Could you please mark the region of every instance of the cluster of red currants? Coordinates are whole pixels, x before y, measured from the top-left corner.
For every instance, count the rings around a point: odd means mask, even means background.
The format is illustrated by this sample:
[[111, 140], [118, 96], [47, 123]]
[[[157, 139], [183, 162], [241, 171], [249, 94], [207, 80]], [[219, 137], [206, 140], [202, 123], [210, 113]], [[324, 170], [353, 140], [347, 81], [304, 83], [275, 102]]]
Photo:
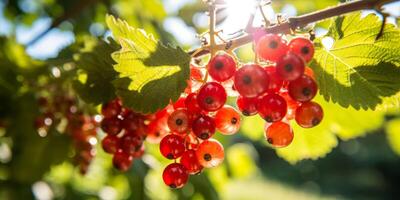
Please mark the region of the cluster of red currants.
[[142, 115], [122, 106], [120, 99], [116, 99], [102, 105], [101, 113], [104, 117], [101, 122], [101, 128], [107, 135], [103, 138], [102, 143], [103, 150], [107, 153], [113, 154], [113, 164], [115, 168], [121, 171], [127, 171], [132, 166], [134, 158], [140, 158], [144, 153], [144, 145], [143, 143], [147, 135], [149, 116]]
[[163, 137], [160, 143], [160, 152], [166, 159], [175, 160], [179, 159], [179, 162], [175, 162], [169, 165], [164, 169], [163, 178], [165, 184], [172, 188], [180, 188], [184, 186], [188, 180], [189, 175], [199, 174], [203, 168], [210, 168], [215, 167], [222, 163], [224, 159], [224, 149], [221, 143], [212, 138], [217, 129], [221, 134], [228, 135], [234, 134], [239, 131], [241, 121], [239, 112], [231, 106], [224, 106], [227, 96], [223, 87], [214, 82], [206, 83], [198, 92], [183, 95], [172, 107], [172, 113], [168, 116], [167, 123], [169, 133]]
[[212, 138], [216, 130], [225, 135], [235, 134], [240, 129], [240, 114], [235, 108], [226, 105], [227, 96], [237, 96], [237, 107], [243, 115], [248, 116], [259, 114], [267, 123], [265, 130], [267, 141], [275, 147], [286, 147], [293, 141], [293, 131], [288, 121], [294, 119], [301, 127], [310, 128], [319, 124], [323, 117], [322, 107], [311, 101], [316, 95], [318, 88], [311, 68], [306, 67], [306, 63], [312, 59], [314, 52], [313, 42], [304, 38], [294, 38], [288, 44], [280, 35], [266, 34], [256, 41], [256, 52], [258, 57], [262, 59], [263, 65], [254, 63], [239, 65], [235, 58], [225, 53], [221, 52], [211, 58], [206, 67], [206, 72], [202, 73], [202, 67], [191, 66], [191, 77], [188, 88], [179, 100], [173, 105], [174, 110], [168, 117], [167, 124], [170, 132], [160, 141], [160, 150], [163, 156], [176, 162], [167, 166], [163, 173], [164, 183], [172, 188], [181, 188], [187, 182], [189, 174], [199, 174], [203, 168], [215, 167], [224, 160], [224, 148], [218, 141]]
[[80, 114], [76, 114], [78, 115], [73, 115], [68, 118], [68, 123], [66, 132], [72, 136], [75, 149], [75, 155], [74, 159], [76, 163], [79, 167], [80, 174], [86, 174], [89, 168], [91, 162], [96, 154], [96, 150], [95, 146], [97, 143], [97, 132], [96, 128], [98, 127], [97, 123], [94, 118], [88, 115]]
[[[97, 142], [96, 136], [97, 134], [96, 130], [97, 124], [92, 117], [83, 113], [78, 107], [76, 99], [69, 96], [57, 95], [51, 98], [41, 97], [38, 98], [38, 103], [41, 115], [36, 118], [35, 122], [35, 126], [37, 129], [40, 136], [45, 137], [47, 134], [50, 128], [54, 128], [71, 136], [75, 149], [74, 161], [79, 167], [80, 174], [86, 174], [90, 164], [96, 153], [95, 145]], [[66, 123], [66, 127], [64, 129], [62, 123], [65, 119]]]
[[[239, 107], [245, 114], [250, 115], [258, 113], [267, 123], [265, 127], [265, 132], [267, 140], [270, 144], [276, 147], [286, 147], [292, 142], [294, 134], [288, 120], [295, 119], [298, 125], [304, 128], [311, 128], [319, 124], [323, 117], [323, 111], [321, 106], [317, 103], [311, 101], [317, 93], [318, 89], [313, 70], [305, 65], [312, 60], [314, 53], [314, 47], [312, 42], [308, 39], [299, 37], [292, 39], [289, 43], [280, 36], [272, 34], [267, 34], [256, 40], [256, 54], [262, 59], [267, 62], [267, 66], [263, 68], [259, 65], [254, 65], [250, 68], [240, 68], [235, 76], [235, 85], [238, 91], [241, 95], [237, 102]], [[248, 87], [257, 88], [257, 91], [249, 92]], [[252, 81], [248, 84], [249, 76]]]

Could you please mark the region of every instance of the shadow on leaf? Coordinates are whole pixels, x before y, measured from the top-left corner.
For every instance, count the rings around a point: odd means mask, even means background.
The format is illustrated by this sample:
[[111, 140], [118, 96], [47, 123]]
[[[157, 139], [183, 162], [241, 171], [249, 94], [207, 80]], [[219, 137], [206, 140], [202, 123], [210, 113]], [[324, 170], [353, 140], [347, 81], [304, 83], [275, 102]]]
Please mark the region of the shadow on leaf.
[[378, 105], [387, 103], [382, 98], [394, 96], [396, 94], [400, 91], [400, 68], [393, 64], [383, 62], [375, 66], [361, 66], [353, 68], [353, 69], [347, 77], [347, 80], [338, 81], [336, 77], [332, 74], [328, 73], [322, 68], [320, 64], [314, 61], [312, 64], [313, 69], [318, 76], [317, 78], [320, 88], [320, 92], [327, 101], [332, 101], [346, 108], [351, 106], [358, 110], [362, 109], [366, 110], [371, 109], [375, 110]]
[[[132, 74], [129, 78], [121, 78], [113, 82], [117, 90], [117, 95], [121, 97], [125, 105], [139, 112], [146, 113], [152, 113], [166, 106], [171, 100], [176, 101], [187, 86], [186, 80], [189, 79], [190, 68], [189, 70], [190, 60], [190, 56], [180, 49], [171, 48], [158, 43], [156, 49], [144, 58], [133, 58], [136, 59], [140, 59], [140, 62], [143, 63], [142, 70]], [[129, 89], [133, 80], [135, 83], [135, 89]], [[128, 66], [132, 68], [136, 66]]]

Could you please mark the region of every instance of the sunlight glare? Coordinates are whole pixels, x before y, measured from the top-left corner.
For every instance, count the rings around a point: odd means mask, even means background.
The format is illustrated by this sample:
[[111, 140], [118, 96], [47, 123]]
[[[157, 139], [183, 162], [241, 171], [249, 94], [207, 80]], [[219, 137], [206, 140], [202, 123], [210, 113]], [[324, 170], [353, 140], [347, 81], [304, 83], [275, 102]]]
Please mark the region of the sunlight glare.
[[226, 20], [223, 24], [223, 28], [226, 33], [231, 33], [237, 31], [237, 30], [245, 28], [248, 20], [251, 14], [254, 10], [257, 0], [224, 0], [227, 4], [227, 12], [228, 16]]

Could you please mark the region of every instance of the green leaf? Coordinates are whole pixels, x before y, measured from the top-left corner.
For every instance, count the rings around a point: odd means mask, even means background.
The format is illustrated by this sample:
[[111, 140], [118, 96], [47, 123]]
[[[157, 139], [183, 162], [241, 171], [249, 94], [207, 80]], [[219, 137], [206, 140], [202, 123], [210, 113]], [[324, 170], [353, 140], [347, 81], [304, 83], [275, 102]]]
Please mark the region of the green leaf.
[[392, 149], [396, 154], [400, 155], [400, 119], [396, 119], [387, 123], [386, 127], [387, 139], [389, 144]]
[[79, 96], [85, 101], [96, 105], [101, 103], [110, 101], [111, 99], [115, 98], [115, 89], [112, 83], [117, 77], [117, 72], [112, 68], [115, 63], [111, 57], [112, 53], [119, 49], [119, 45], [115, 41], [110, 38], [108, 43], [102, 40], [98, 40], [93, 38], [87, 38], [86, 42], [84, 47], [79, 54], [75, 55], [74, 58], [77, 63], [78, 68], [84, 72], [86, 76], [86, 80], [83, 81], [77, 80], [73, 82], [74, 89], [78, 92]]
[[112, 56], [117, 63], [114, 67], [121, 77], [113, 83], [117, 89], [117, 95], [121, 97], [125, 105], [139, 112], [146, 113], [154, 112], [161, 108], [165, 107], [169, 102], [177, 100], [187, 85], [186, 80], [189, 80], [189, 72], [190, 56], [180, 48], [174, 48], [169, 46], [165, 46], [156, 40], [150, 35], [148, 35], [141, 30], [130, 27], [127, 23], [111, 16], [107, 16], [107, 23], [113, 34], [122, 47], [120, 51], [114, 53]]
[[331, 102], [327, 102], [323, 100], [322, 96], [317, 96], [315, 100], [316, 102], [320, 103], [324, 110], [324, 118], [320, 125], [310, 129], [306, 129], [299, 127], [294, 121], [292, 124], [294, 131], [294, 140], [288, 147], [277, 149], [277, 154], [292, 164], [304, 159], [316, 159], [324, 156], [330, 152], [338, 143], [336, 136], [343, 140], [347, 140], [362, 136], [368, 133], [372, 133], [373, 130], [380, 128], [384, 120], [384, 113], [375, 111], [359, 111], [352, 108], [346, 109], [337, 104]]
[[[375, 39], [380, 30], [382, 23], [376, 15], [372, 14], [362, 17], [360, 12], [343, 17], [339, 17], [334, 20], [326, 36], [315, 41], [316, 48], [315, 59], [311, 64], [318, 78], [321, 94], [323, 94], [326, 100], [336, 102], [345, 107], [351, 106], [357, 109], [381, 109], [386, 110], [392, 108], [398, 108], [400, 104], [400, 66], [400, 31], [391, 24], [385, 24], [384, 35], [377, 40]], [[334, 40], [332, 47], [329, 47], [323, 38], [330, 38]]]

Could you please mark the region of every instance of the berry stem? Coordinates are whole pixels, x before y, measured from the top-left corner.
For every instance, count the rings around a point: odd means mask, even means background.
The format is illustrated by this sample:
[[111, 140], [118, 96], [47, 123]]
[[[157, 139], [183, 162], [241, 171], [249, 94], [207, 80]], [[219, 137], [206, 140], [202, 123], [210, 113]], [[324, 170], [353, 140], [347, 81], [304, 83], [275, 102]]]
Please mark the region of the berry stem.
[[211, 55], [212, 58], [215, 54], [217, 50], [216, 47], [215, 35], [218, 34], [215, 32], [216, 18], [216, 7], [215, 2], [210, 2], [209, 5], [209, 30], [210, 42], [209, 47]]
[[[341, 4], [337, 6], [317, 11], [307, 14], [295, 17], [290, 17], [287, 21], [280, 24], [272, 25], [266, 28], [265, 27], [266, 32], [271, 33], [287, 33], [297, 28], [306, 26], [311, 23], [321, 21], [321, 20], [333, 17], [360, 10], [371, 9], [381, 10], [380, 6], [390, 3], [400, 1], [398, 0], [359, 0], [357, 1], [349, 2]], [[188, 53], [194, 57], [199, 57], [211, 53], [213, 56], [213, 53], [219, 50], [232, 50], [249, 43], [253, 41], [253, 38], [251, 34], [249, 34], [232, 39], [227, 43], [215, 44], [214, 36], [215, 20], [215, 5], [211, 3], [210, 8], [210, 17], [210, 26], [210, 44], [203, 47], [203, 51], [197, 51], [197, 49]], [[264, 27], [259, 27], [258, 30]]]

